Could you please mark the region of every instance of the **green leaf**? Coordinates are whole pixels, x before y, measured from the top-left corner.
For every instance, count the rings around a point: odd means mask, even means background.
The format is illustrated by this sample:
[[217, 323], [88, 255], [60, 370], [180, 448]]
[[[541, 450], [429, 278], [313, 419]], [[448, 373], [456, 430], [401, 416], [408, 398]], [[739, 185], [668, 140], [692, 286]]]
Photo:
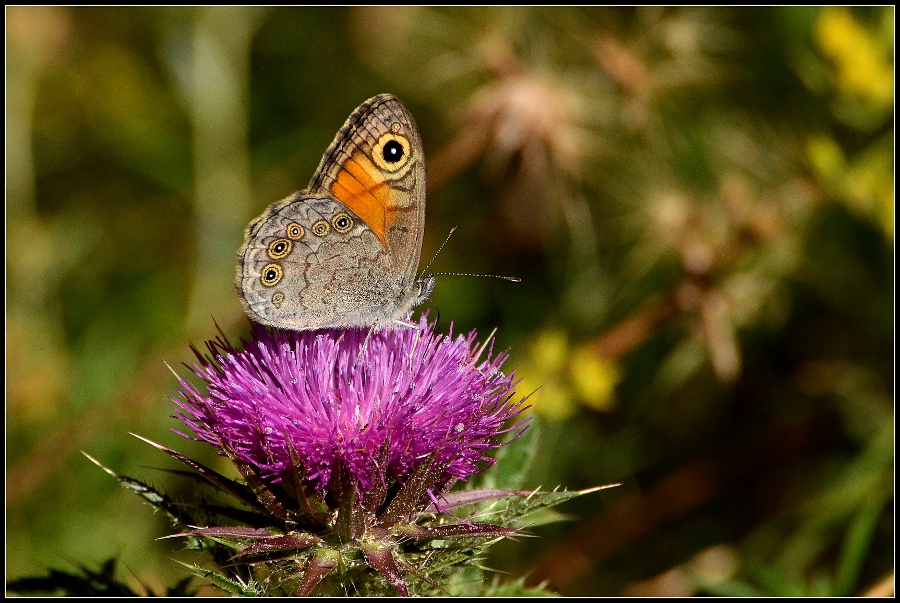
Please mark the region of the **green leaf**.
[[502, 583], [496, 580], [490, 584], [483, 587], [483, 591], [479, 596], [494, 597], [555, 597], [559, 595], [547, 589], [545, 584], [534, 587], [529, 587], [525, 586], [525, 578], [518, 578], [514, 580]]
[[406, 554], [406, 561], [427, 575], [433, 575], [466, 563], [468, 567], [480, 558], [482, 552], [492, 544], [500, 540], [499, 538], [484, 542], [479, 542], [475, 540], [448, 540], [449, 546], [443, 549], [437, 548], [431, 549], [424, 553], [417, 554]]
[[248, 488], [228, 478], [192, 459], [184, 455], [141, 436], [132, 433], [133, 436], [168, 454], [188, 466], [206, 479], [212, 485], [218, 489], [236, 498], [250, 507], [259, 511], [264, 510], [260, 505], [258, 500], [253, 496]]
[[484, 487], [490, 489], [521, 489], [537, 451], [540, 432], [537, 418], [533, 416], [527, 428], [517, 439], [497, 450], [495, 466], [485, 474]]
[[298, 534], [287, 534], [289, 535], [271, 538], [254, 543], [232, 557], [232, 561], [240, 558], [240, 563], [248, 563], [244, 556], [258, 556], [266, 554], [280, 554], [280, 558], [288, 558], [297, 554], [301, 551], [315, 545], [322, 544], [322, 540], [312, 535]]
[[544, 584], [533, 587], [525, 586], [525, 577], [514, 578], [502, 577], [494, 575], [492, 579], [488, 579], [482, 570], [469, 567], [462, 571], [455, 573], [446, 585], [453, 596], [460, 597], [553, 597], [558, 595], [548, 589]]
[[179, 506], [166, 495], [136, 479], [120, 475], [102, 464], [96, 459], [82, 450], [84, 456], [114, 478], [125, 488], [137, 494], [152, 506], [168, 515], [176, 524], [189, 525], [192, 519], [189, 515], [185, 514]]
[[844, 541], [833, 587], [834, 589], [833, 595], [840, 596], [851, 596], [858, 581], [861, 570], [874, 537], [883, 502], [880, 498], [868, 502], [854, 517]]
[[441, 507], [441, 512], [434, 503], [428, 506], [421, 514], [433, 514], [491, 500], [495, 500], [517, 496], [528, 496], [532, 492], [523, 490], [500, 490], [478, 489], [473, 489], [469, 490], [462, 490], [440, 495], [439, 499]]
[[763, 597], [768, 595], [760, 589], [742, 580], [734, 580], [714, 585], [704, 588], [703, 592], [714, 596], [727, 597]]
[[523, 499], [516, 499], [511, 502], [508, 507], [501, 515], [504, 520], [497, 523], [508, 525], [527, 516], [530, 517], [539, 511], [545, 510], [574, 498], [580, 496], [618, 485], [613, 484], [579, 491], [558, 490], [551, 492], [544, 492], [536, 491]]
[[806, 585], [788, 576], [783, 572], [771, 567], [761, 566], [752, 575], [760, 585], [764, 587], [767, 595], [782, 597], [800, 597], [808, 595]]
[[423, 526], [409, 525], [395, 528], [395, 532], [401, 535], [412, 538], [423, 538], [436, 539], [451, 538], [512, 536], [518, 533], [516, 529], [489, 524], [476, 524], [461, 523], [437, 526]]
[[198, 576], [207, 580], [217, 587], [233, 595], [242, 596], [259, 596], [263, 594], [261, 590], [255, 582], [251, 581], [245, 584], [230, 579], [214, 571], [195, 565], [179, 562], [193, 573]]

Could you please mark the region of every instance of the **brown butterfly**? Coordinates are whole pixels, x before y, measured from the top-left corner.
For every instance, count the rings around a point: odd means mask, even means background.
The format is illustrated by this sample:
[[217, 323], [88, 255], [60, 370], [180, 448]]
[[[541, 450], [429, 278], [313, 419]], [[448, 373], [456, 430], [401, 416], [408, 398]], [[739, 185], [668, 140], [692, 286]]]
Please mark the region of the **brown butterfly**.
[[422, 142], [414, 120], [407, 108], [393, 95], [383, 94], [367, 100], [352, 113], [326, 152], [307, 189], [294, 194], [274, 204], [248, 226], [238, 257], [236, 284], [245, 311], [252, 320], [273, 327], [300, 330], [334, 327], [366, 327], [377, 329], [398, 325], [411, 326], [405, 319], [413, 307], [424, 302], [435, 286], [434, 275], [416, 275], [424, 234], [425, 194], [425, 166]]

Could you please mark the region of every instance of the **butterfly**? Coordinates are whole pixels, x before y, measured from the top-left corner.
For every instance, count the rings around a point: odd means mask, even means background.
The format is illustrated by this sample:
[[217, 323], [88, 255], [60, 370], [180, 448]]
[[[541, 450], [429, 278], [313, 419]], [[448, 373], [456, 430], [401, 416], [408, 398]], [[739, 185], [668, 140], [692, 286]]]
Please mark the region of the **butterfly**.
[[238, 253], [236, 286], [246, 314], [254, 321], [272, 327], [297, 330], [364, 327], [375, 330], [398, 326], [414, 326], [405, 320], [412, 309], [428, 298], [435, 285], [434, 275], [416, 275], [424, 236], [426, 175], [422, 140], [411, 113], [395, 96], [384, 94], [368, 99], [352, 113], [329, 146], [307, 188], [270, 206], [246, 228], [244, 242]]

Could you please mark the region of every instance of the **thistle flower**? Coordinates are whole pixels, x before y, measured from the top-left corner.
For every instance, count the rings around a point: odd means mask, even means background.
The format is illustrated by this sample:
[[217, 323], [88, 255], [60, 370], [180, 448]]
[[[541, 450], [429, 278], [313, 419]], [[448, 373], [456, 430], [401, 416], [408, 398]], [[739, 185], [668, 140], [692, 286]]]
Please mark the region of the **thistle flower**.
[[178, 415], [200, 440], [212, 444], [233, 461], [248, 484], [238, 484], [166, 448], [221, 490], [234, 495], [255, 511], [252, 517], [242, 516], [241, 525], [228, 525], [216, 519], [177, 535], [209, 538], [238, 550], [231, 561], [266, 566], [284, 579], [299, 578], [298, 593], [307, 594], [330, 573], [346, 592], [350, 583], [359, 593], [361, 576], [374, 567], [400, 593], [409, 594], [401, 568], [433, 584], [428, 576], [435, 566], [423, 561], [429, 540], [494, 538], [518, 533], [513, 528], [436, 517], [450, 510], [479, 501], [526, 493], [493, 490], [447, 493], [450, 487], [493, 463], [487, 452], [502, 445], [501, 438], [512, 430], [514, 439], [524, 428], [524, 421], [507, 425], [524, 410], [524, 400], [514, 401], [514, 376], [500, 371], [506, 354], [493, 354], [491, 342], [476, 346], [476, 333], [441, 336], [423, 316], [417, 328], [368, 334], [363, 330], [284, 331], [255, 326], [242, 351], [232, 346], [223, 336], [207, 343], [207, 357], [195, 349], [199, 362], [191, 370], [207, 384], [205, 393], [179, 378]]

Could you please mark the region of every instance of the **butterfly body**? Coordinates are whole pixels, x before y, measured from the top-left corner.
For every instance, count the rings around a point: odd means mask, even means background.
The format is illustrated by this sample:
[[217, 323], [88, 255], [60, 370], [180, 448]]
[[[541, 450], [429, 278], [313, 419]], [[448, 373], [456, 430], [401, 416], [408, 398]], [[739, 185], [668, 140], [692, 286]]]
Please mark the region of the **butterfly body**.
[[382, 328], [406, 324], [404, 320], [413, 307], [423, 302], [434, 288], [434, 276], [416, 276], [424, 232], [425, 188], [425, 165], [420, 135], [411, 114], [397, 98], [382, 94], [365, 102], [352, 113], [326, 152], [307, 189], [276, 202], [248, 226], [238, 257], [236, 285], [246, 313], [256, 322], [280, 328], [300, 330], [337, 327]]

